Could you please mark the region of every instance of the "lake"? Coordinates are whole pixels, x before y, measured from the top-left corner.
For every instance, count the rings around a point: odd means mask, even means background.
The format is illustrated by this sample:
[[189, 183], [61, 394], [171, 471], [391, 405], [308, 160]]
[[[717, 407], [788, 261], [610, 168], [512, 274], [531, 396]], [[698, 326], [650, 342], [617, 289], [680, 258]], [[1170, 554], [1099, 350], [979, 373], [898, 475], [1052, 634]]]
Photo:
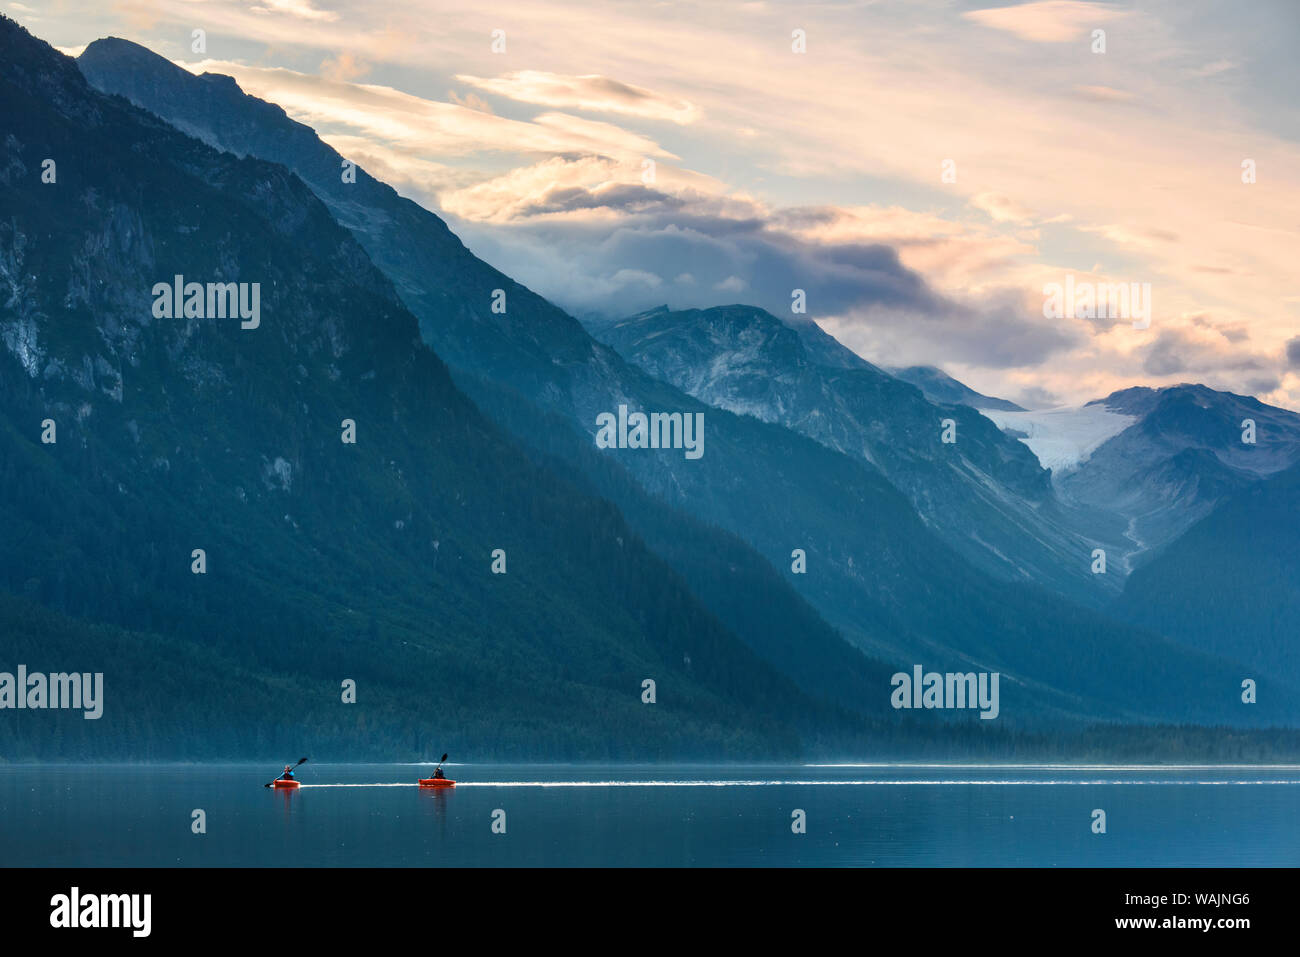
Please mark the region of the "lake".
[[[299, 791], [264, 789], [280, 768], [264, 764], [180, 765], [0, 766], [0, 863], [7, 866], [406, 866], [1293, 866], [1300, 861], [1300, 766], [803, 765], [447, 765], [458, 787], [434, 792], [414, 786], [431, 766], [406, 764], [309, 764], [299, 769]], [[1106, 834], [1092, 833], [1094, 808], [1106, 813]], [[193, 810], [203, 810], [207, 833], [192, 833]], [[806, 834], [791, 831], [795, 810], [804, 811]]]

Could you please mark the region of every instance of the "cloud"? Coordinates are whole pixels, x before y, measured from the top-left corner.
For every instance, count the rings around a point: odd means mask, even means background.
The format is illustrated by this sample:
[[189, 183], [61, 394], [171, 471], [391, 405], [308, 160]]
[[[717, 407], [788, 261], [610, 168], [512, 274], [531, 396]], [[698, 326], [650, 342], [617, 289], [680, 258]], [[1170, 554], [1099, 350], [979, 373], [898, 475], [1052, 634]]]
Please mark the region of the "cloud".
[[971, 205], [987, 214], [997, 222], [1010, 222], [1023, 223], [1032, 221], [1034, 215], [1031, 210], [1014, 200], [1002, 194], [991, 192], [984, 192], [976, 195], [970, 201]]
[[681, 200], [653, 189], [631, 184], [606, 184], [596, 189], [589, 190], [578, 187], [548, 190], [544, 199], [519, 209], [522, 215], [540, 215], [552, 213], [598, 210], [614, 212], [635, 212], [653, 207], [663, 209], [682, 204]]
[[1236, 391], [1242, 394], [1258, 397], [1269, 404], [1276, 404], [1269, 396], [1282, 387], [1282, 380], [1279, 376], [1267, 373], [1254, 376], [1250, 376], [1240, 381], [1241, 385], [1220, 383], [1219, 388], [1225, 391]]
[[[898, 249], [872, 238], [889, 235], [917, 243], [916, 252], [942, 221], [893, 209], [814, 207], [772, 209], [747, 196], [711, 191], [698, 182], [684, 187], [668, 168], [655, 187], [610, 179], [629, 172], [605, 162], [552, 160], [447, 196], [447, 211], [488, 213], [493, 219], [455, 223], [471, 250], [577, 315], [622, 316], [662, 304], [681, 309], [745, 302], [788, 315], [793, 289], [804, 289], [810, 315], [849, 346], [874, 359], [901, 359], [896, 364], [963, 362], [1004, 369], [1037, 362], [1080, 341], [1082, 324], [1045, 322], [1020, 293], [1001, 290], [968, 302], [943, 294], [903, 261]], [[950, 223], [947, 257], [976, 259], [980, 238]], [[995, 256], [1010, 254], [1001, 245]]]
[[921, 364], [957, 365], [996, 370], [1010, 370], [1039, 365], [1052, 357], [1062, 355], [1088, 342], [1089, 332], [1080, 320], [1045, 320], [1018, 290], [1002, 289], [969, 301], [942, 300], [935, 309], [925, 310], [886, 309], [875, 306], [859, 307], [821, 324], [837, 338], [879, 364], [898, 366]]
[[1224, 350], [1221, 339], [1212, 333], [1208, 335], [1186, 328], [1172, 328], [1160, 331], [1150, 346], [1145, 349], [1142, 364], [1144, 371], [1159, 377], [1196, 375], [1201, 376], [1213, 373], [1236, 372], [1255, 372], [1267, 369], [1270, 364], [1266, 358], [1237, 350]]
[[1195, 77], [1204, 77], [1213, 76], [1237, 68], [1237, 64], [1229, 60], [1223, 59], [1219, 59], [1191, 71], [1190, 74]]
[[489, 79], [459, 73], [455, 79], [483, 90], [523, 102], [553, 107], [620, 113], [649, 119], [666, 120], [685, 125], [696, 121], [700, 116], [700, 110], [689, 102], [664, 96], [653, 91], [596, 74], [573, 76], [526, 69]]
[[1239, 323], [1226, 322], [1215, 319], [1204, 313], [1196, 313], [1182, 317], [1188, 322], [1197, 327], [1211, 331], [1221, 337], [1228, 343], [1235, 344], [1249, 340], [1249, 334], [1245, 326]]
[[621, 269], [611, 277], [614, 282], [621, 284], [639, 283], [650, 288], [656, 288], [663, 284], [663, 280], [657, 274], [634, 269]]
[[[519, 214], [509, 221], [487, 224], [467, 220], [456, 225], [472, 248], [521, 281], [576, 313], [620, 316], [663, 303], [681, 308], [729, 304], [743, 291], [745, 301], [776, 311], [788, 311], [793, 288], [806, 289], [812, 311], [824, 316], [875, 305], [926, 313], [941, 310], [946, 303], [920, 276], [902, 264], [895, 249], [879, 244], [848, 242], [827, 244], [806, 240], [786, 230], [760, 206], [697, 192], [669, 194], [639, 185], [623, 184], [587, 189], [576, 186], [538, 193], [538, 198], [511, 207]], [[667, 287], [646, 298], [644, 275], [658, 276]], [[471, 187], [446, 206], [455, 215], [477, 191]], [[635, 283], [626, 282], [628, 269], [635, 271]]]
[[1158, 244], [1178, 243], [1179, 235], [1171, 230], [1157, 227], [1127, 224], [1106, 224], [1095, 226], [1086, 226], [1080, 227], [1082, 231], [1100, 235], [1113, 242], [1127, 246], [1148, 247]]
[[1088, 36], [1092, 29], [1125, 16], [1125, 11], [1078, 0], [1041, 0], [1037, 2], [965, 12], [963, 17], [986, 27], [1011, 33], [1023, 40], [1041, 43], [1065, 43]]
[[1056, 394], [1038, 386], [1028, 386], [1013, 394], [1012, 401], [1026, 409], [1048, 409], [1062, 406], [1061, 398]]
[[333, 11], [321, 10], [312, 6], [309, 0], [260, 0], [249, 8], [258, 13], [273, 13], [304, 20], [330, 23], [339, 20], [339, 14]]
[[1143, 364], [1143, 370], [1157, 376], [1166, 376], [1184, 373], [1188, 368], [1188, 363], [1184, 355], [1185, 349], [1189, 344], [1181, 333], [1173, 332], [1161, 332], [1154, 343], [1147, 351]]
[[1073, 89], [1083, 98], [1097, 102], [1108, 103], [1125, 103], [1134, 101], [1137, 97], [1131, 92], [1100, 85], [1076, 85]]
[[485, 222], [511, 223], [551, 216], [569, 218], [582, 213], [587, 220], [611, 220], [616, 212], [675, 211], [685, 202], [674, 193], [684, 193], [699, 196], [720, 191], [722, 186], [711, 179], [665, 165], [658, 166], [654, 187], [643, 183], [644, 161], [638, 158], [630, 161], [594, 155], [579, 157], [555, 156], [534, 165], [518, 168], [441, 196], [441, 207], [463, 219]]
[[[316, 75], [282, 98], [283, 78], [256, 90], [358, 154], [386, 164], [384, 178], [435, 208], [451, 206], [476, 243], [505, 262], [527, 263], [577, 302], [604, 303], [617, 294], [620, 268], [654, 273], [670, 288], [709, 297], [732, 274], [761, 287], [743, 268], [675, 263], [672, 272], [604, 258], [619, 228], [660, 236], [671, 250], [683, 234], [715, 240], [735, 251], [747, 241], [814, 250], [837, 244], [891, 245], [902, 268], [921, 277], [932, 296], [978, 309], [1003, 293], [1026, 315], [1044, 277], [1092, 271], [1119, 280], [1153, 281], [1158, 311], [1149, 334], [1099, 327], [1040, 367], [1003, 368], [1000, 378], [1076, 398], [1146, 381], [1145, 350], [1163, 328], [1195, 325], [1181, 316], [1214, 315], [1216, 350], [1247, 346], [1278, 369], [1295, 328], [1295, 224], [1300, 218], [1300, 113], [1288, 97], [1296, 69], [1282, 26], [1295, 24], [1295, 6], [1276, 2], [1218, 11], [1186, 4], [999, 3], [953, 18], [948, 4], [819, 4], [804, 13], [813, 46], [808, 57], [788, 57], [789, 9], [773, 4], [695, 4], [687, 32], [678, 5], [595, 7], [582, 0], [536, 5], [511, 0], [449, 18], [430, 17], [425, 2], [389, 0], [381, 17], [348, 0], [314, 0], [304, 9], [339, 11], [333, 22], [254, 10], [233, 0], [208, 0], [203, 23], [228, 59], [309, 70], [345, 49], [418, 103], [399, 103], [359, 84], [343, 91]], [[113, 20], [160, 24], [143, 41], [176, 56], [188, 34], [192, 6], [116, 0], [110, 13], [81, 0], [64, 0], [66, 29], [49, 37], [68, 46], [113, 31]], [[510, 58], [491, 56], [487, 37], [499, 25], [510, 30]], [[1098, 25], [1107, 29], [1111, 53], [1093, 56], [1086, 38]], [[595, 158], [613, 174], [577, 176], [567, 166]], [[1240, 183], [1240, 163], [1247, 155], [1259, 163], [1259, 184]], [[754, 220], [744, 242], [719, 235], [719, 219], [734, 233], [747, 215]], [[1284, 377], [1288, 404], [1300, 404], [1300, 372]], [[657, 182], [640, 183], [641, 160], [659, 161]], [[1194, 364], [1191, 356], [1165, 343], [1164, 363]], [[553, 161], [554, 184], [521, 172]], [[957, 182], [938, 181], [944, 158], [956, 160]], [[571, 258], [538, 247], [550, 230]], [[688, 105], [709, 122], [674, 123]], [[499, 85], [499, 93], [454, 79], [457, 75]], [[594, 129], [573, 125], [584, 117], [611, 121]], [[480, 109], [489, 98], [503, 118]]]
[[[461, 189], [447, 192], [441, 198], [442, 208], [465, 220], [506, 223], [553, 214], [606, 211], [625, 207], [632, 199], [615, 195], [613, 191], [629, 189], [635, 194], [639, 189], [631, 183], [631, 167], [603, 157], [589, 156], [579, 158], [553, 157], [533, 165], [514, 169], [500, 176], [489, 178]], [[644, 201], [652, 202], [667, 198], [664, 194], [639, 188]]]
[[931, 284], [959, 293], [977, 294], [986, 287], [1017, 282], [1021, 263], [1038, 252], [1034, 244], [1022, 235], [1010, 235], [998, 229], [897, 206], [818, 206], [777, 209], [771, 212], [772, 221], [783, 229], [803, 239], [823, 243], [846, 242], [879, 243], [896, 249], [904, 265], [924, 275]]
[[452, 102], [469, 109], [491, 114], [495, 112], [487, 101], [472, 92], [467, 94], [462, 97], [454, 91], [448, 91], [448, 99]]
[[1286, 363], [1293, 368], [1300, 368], [1300, 335], [1287, 341], [1285, 347]]
[[483, 180], [483, 174], [477, 171], [427, 160], [420, 154], [379, 144], [367, 137], [344, 134], [325, 133], [321, 138], [343, 156], [356, 163], [377, 179], [386, 183], [430, 209], [437, 210], [439, 206], [438, 196], [444, 193], [469, 187]]
[[[956, 362], [1010, 370], [1076, 346], [1087, 336], [1084, 322], [1051, 323], [1041, 318], [1041, 299], [992, 284], [971, 291], [971, 277], [986, 279], [1035, 251], [1029, 243], [935, 215], [896, 207], [772, 206], [671, 165], [661, 165], [653, 187], [640, 182], [640, 167], [592, 158], [554, 158], [443, 196], [444, 209], [463, 220], [454, 225], [473, 251], [575, 314], [619, 317], [664, 303], [678, 309], [744, 302], [786, 315], [794, 288], [805, 290], [810, 315], [870, 359], [900, 364]], [[922, 262], [953, 289], [945, 291], [930, 283], [911, 263]]]
[[176, 62], [190, 71], [232, 74], [245, 91], [278, 104], [296, 119], [325, 132], [346, 132], [367, 137], [393, 151], [407, 151], [417, 155], [465, 156], [483, 152], [523, 154], [590, 154], [639, 161], [644, 157], [676, 158], [649, 138], [611, 124], [548, 111], [527, 121], [501, 117], [452, 103], [430, 100], [383, 85], [359, 84], [305, 74], [282, 68], [267, 68], [226, 61], [208, 60], [196, 63]]
[[320, 67], [320, 75], [329, 80], [342, 83], [350, 82], [370, 72], [369, 66], [348, 52], [342, 52], [337, 57], [323, 61]]
[[[1031, 242], [987, 228], [896, 206], [809, 206], [772, 208], [707, 177], [669, 165], [660, 165], [654, 186], [642, 184], [642, 166], [592, 157], [573, 159], [558, 157], [441, 195], [441, 208], [465, 220], [506, 225], [536, 225], [539, 220], [550, 219], [601, 224], [605, 230], [620, 225], [642, 225], [645, 216], [712, 235], [719, 229], [716, 220], [737, 227], [742, 223], [813, 246], [888, 246], [896, 251], [902, 266], [951, 291], [978, 291], [1002, 278], [1003, 284], [1013, 281], [1020, 262], [1037, 251]], [[623, 219], [632, 214], [642, 214], [636, 224]]]

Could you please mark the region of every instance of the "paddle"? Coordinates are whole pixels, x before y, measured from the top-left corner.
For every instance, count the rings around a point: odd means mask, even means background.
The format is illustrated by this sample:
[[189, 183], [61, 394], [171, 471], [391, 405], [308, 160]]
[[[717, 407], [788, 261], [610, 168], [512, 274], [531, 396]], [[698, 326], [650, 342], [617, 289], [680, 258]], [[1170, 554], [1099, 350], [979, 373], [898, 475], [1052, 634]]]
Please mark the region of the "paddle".
[[[309, 759], [306, 757], [302, 757], [293, 767], [295, 768], [306, 762]], [[274, 781], [267, 783], [263, 787], [270, 788], [274, 787]]]
[[438, 772], [441, 768], [442, 763], [446, 761], [448, 757], [448, 754], [444, 753], [439, 761], [436, 769], [433, 778], [425, 780], [431, 780], [438, 777]]

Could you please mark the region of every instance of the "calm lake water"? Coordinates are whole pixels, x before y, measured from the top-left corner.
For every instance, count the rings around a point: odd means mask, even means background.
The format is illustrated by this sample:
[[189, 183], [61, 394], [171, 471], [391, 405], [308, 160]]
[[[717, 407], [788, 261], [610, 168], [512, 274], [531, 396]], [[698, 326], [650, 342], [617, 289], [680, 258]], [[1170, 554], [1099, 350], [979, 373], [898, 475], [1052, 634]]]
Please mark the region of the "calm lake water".
[[[281, 793], [261, 787], [280, 769], [267, 765], [0, 766], [0, 864], [8, 866], [1110, 866], [1294, 866], [1300, 862], [1300, 767], [962, 766], [448, 765], [455, 790], [429, 791], [414, 787], [427, 765], [306, 764], [299, 771], [301, 790]], [[192, 810], [205, 810], [207, 834], [191, 833]], [[1106, 811], [1107, 834], [1091, 833], [1092, 811]], [[806, 812], [807, 833], [792, 833], [792, 811]], [[496, 810], [505, 811], [505, 834], [491, 830]]]

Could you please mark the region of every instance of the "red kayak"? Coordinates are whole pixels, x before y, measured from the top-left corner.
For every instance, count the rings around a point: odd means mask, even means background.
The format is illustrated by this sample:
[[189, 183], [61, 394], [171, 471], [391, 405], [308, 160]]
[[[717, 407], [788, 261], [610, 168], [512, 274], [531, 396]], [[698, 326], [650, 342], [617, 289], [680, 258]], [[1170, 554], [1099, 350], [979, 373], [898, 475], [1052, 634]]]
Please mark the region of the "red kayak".
[[277, 789], [285, 788], [290, 789], [296, 789], [300, 786], [300, 782], [296, 780], [284, 779], [278, 779], [273, 782], [273, 787]]
[[419, 787], [424, 788], [431, 788], [454, 787], [456, 782], [453, 780], [442, 778], [429, 778], [427, 779], [419, 779]]

